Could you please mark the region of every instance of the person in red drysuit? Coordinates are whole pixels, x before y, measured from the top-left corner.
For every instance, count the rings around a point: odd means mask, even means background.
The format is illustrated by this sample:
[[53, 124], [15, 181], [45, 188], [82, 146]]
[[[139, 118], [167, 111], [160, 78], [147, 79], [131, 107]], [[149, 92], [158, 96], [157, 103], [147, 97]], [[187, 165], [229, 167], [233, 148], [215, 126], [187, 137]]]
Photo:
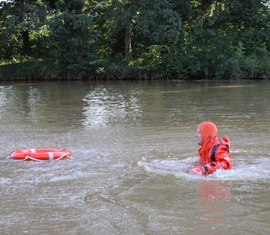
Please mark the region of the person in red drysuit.
[[200, 157], [199, 161], [202, 165], [191, 168], [189, 171], [192, 174], [201, 175], [205, 175], [214, 173], [218, 169], [223, 169], [227, 170], [232, 168], [232, 157], [229, 151], [230, 145], [230, 141], [227, 136], [217, 139], [217, 128], [215, 124], [211, 122], [202, 122], [198, 127], [196, 136], [197, 142], [202, 147], [198, 151]]

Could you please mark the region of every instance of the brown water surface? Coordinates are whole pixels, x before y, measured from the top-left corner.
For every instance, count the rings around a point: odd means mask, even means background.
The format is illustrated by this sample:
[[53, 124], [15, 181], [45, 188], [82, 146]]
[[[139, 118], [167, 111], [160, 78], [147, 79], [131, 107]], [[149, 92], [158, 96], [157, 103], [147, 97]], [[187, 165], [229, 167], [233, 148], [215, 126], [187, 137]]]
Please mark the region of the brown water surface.
[[[200, 82], [173, 81], [137, 82], [132, 81], [95, 82], [77, 82], [7, 83], [0, 83], [0, 120], [1, 124], [0, 173], [0, 199], [1, 203], [0, 234], [167, 234], [270, 234], [270, 158], [269, 147], [270, 125], [270, 81]], [[192, 176], [187, 172], [198, 158], [195, 136], [198, 124], [204, 121], [214, 121], [219, 129], [219, 136], [228, 135], [232, 141], [233, 169], [226, 171], [220, 170], [206, 177]], [[24, 148], [65, 148], [73, 152], [73, 159], [46, 162], [16, 161], [6, 158], [11, 151]]]

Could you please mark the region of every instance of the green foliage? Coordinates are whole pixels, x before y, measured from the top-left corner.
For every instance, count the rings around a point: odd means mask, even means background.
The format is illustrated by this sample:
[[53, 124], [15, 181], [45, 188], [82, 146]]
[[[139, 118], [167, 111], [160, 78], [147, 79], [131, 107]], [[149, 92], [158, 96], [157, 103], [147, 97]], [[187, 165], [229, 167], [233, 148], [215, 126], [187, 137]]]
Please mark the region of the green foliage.
[[[86, 77], [101, 76], [169, 78], [200, 79], [232, 79], [266, 77], [270, 72], [269, 54], [270, 48], [270, 14], [269, 1], [265, 0], [181, 0], [177, 1], [169, 0], [53, 0], [16, 0], [7, 2], [1, 2], [0, 9], [0, 57], [1, 63], [20, 63], [25, 75], [29, 77], [39, 77], [32, 70], [45, 77], [49, 77], [47, 61], [50, 61], [52, 73], [60, 77]], [[20, 64], [5, 66], [5, 71], [10, 68], [17, 70]], [[20, 72], [14, 77], [21, 77]], [[40, 66], [44, 62], [44, 68]]]
[[269, 76], [269, 64], [266, 55], [269, 55], [269, 38], [270, 34], [269, 27], [269, 9], [266, 4], [267, 1], [250, 0], [246, 1], [237, 0], [229, 1], [205, 1], [192, 1], [192, 5], [194, 12], [189, 23], [189, 27], [185, 39], [184, 49], [178, 59], [178, 63], [184, 66], [183, 74], [189, 77], [194, 78], [220, 79], [223, 78], [255, 78], [264, 75]]
[[95, 42], [93, 26], [92, 19], [86, 14], [70, 14], [66, 12], [55, 14], [49, 18], [47, 22], [49, 30], [49, 35], [46, 39], [48, 47], [50, 50], [50, 57], [56, 61], [57, 65], [61, 67], [65, 71], [86, 71], [90, 68], [90, 64], [95, 58], [94, 51], [95, 53]]
[[[175, 44], [182, 39], [184, 32], [182, 25], [181, 15], [172, 8], [173, 1], [165, 0], [142, 0], [138, 1], [130, 1], [122, 2], [118, 1], [113, 5], [118, 13], [113, 16], [111, 23], [118, 31], [122, 36], [117, 38], [123, 41], [127, 39], [123, 37], [126, 28], [129, 28], [132, 35], [131, 43], [132, 45], [132, 52], [133, 56], [138, 57], [151, 45], [164, 45]], [[123, 50], [123, 47], [118, 47], [117, 49]], [[119, 44], [119, 41], [115, 42]]]
[[27, 79], [36, 80], [43, 78], [44, 79], [54, 79], [59, 78], [59, 72], [56, 67], [54, 63], [54, 61], [48, 60], [39, 60], [27, 59], [27, 61], [21, 61], [20, 63], [16, 63], [3, 65], [1, 67], [1, 77], [0, 75], [1, 80], [23, 80]]
[[[40, 1], [29, 1], [16, 1], [7, 3], [0, 9], [1, 13], [0, 18], [0, 28], [3, 30], [0, 30], [0, 42], [2, 50], [0, 55], [0, 59], [5, 60], [10, 60], [15, 57], [16, 58], [28, 56], [35, 56], [41, 52], [36, 48], [41, 44], [40, 41], [41, 36], [37, 33], [39, 28], [44, 26], [44, 22], [46, 14], [46, 6]], [[41, 45], [40, 50], [44, 49]]]

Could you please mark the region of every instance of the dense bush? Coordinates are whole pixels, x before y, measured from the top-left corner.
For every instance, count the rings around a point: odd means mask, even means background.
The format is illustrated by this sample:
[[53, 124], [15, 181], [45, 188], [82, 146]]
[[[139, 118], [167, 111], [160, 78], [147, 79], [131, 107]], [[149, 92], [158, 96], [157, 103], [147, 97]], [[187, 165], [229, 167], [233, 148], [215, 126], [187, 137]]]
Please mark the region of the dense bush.
[[235, 79], [268, 77], [270, 72], [269, 56], [270, 42], [270, 31], [269, 22], [270, 16], [269, 1], [249, 0], [199, 0], [195, 1], [183, 0], [176, 1], [170, 0], [142, 0], [138, 1], [126, 0], [94, 0], [90, 1], [80, 0], [27, 0], [23, 1], [15, 0], [0, 3], [0, 41], [1, 79], [32, 78], [38, 79], [61, 78], [168, 78], [191, 79]]

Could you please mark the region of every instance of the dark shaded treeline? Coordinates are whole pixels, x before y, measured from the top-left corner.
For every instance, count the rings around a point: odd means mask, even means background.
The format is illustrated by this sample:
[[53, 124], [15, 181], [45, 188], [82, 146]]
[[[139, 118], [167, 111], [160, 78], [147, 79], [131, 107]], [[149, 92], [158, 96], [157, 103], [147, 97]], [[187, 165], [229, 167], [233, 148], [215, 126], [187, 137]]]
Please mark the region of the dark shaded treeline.
[[84, 79], [99, 79], [103, 78], [124, 79], [161, 79], [165, 78], [182, 79], [223, 79], [264, 78], [269, 76], [270, 68], [269, 56], [270, 44], [270, 13], [268, 0], [193, 0], [103, 0], [15, 0], [0, 3], [0, 54], [1, 64], [0, 79], [51, 79], [55, 78]]

